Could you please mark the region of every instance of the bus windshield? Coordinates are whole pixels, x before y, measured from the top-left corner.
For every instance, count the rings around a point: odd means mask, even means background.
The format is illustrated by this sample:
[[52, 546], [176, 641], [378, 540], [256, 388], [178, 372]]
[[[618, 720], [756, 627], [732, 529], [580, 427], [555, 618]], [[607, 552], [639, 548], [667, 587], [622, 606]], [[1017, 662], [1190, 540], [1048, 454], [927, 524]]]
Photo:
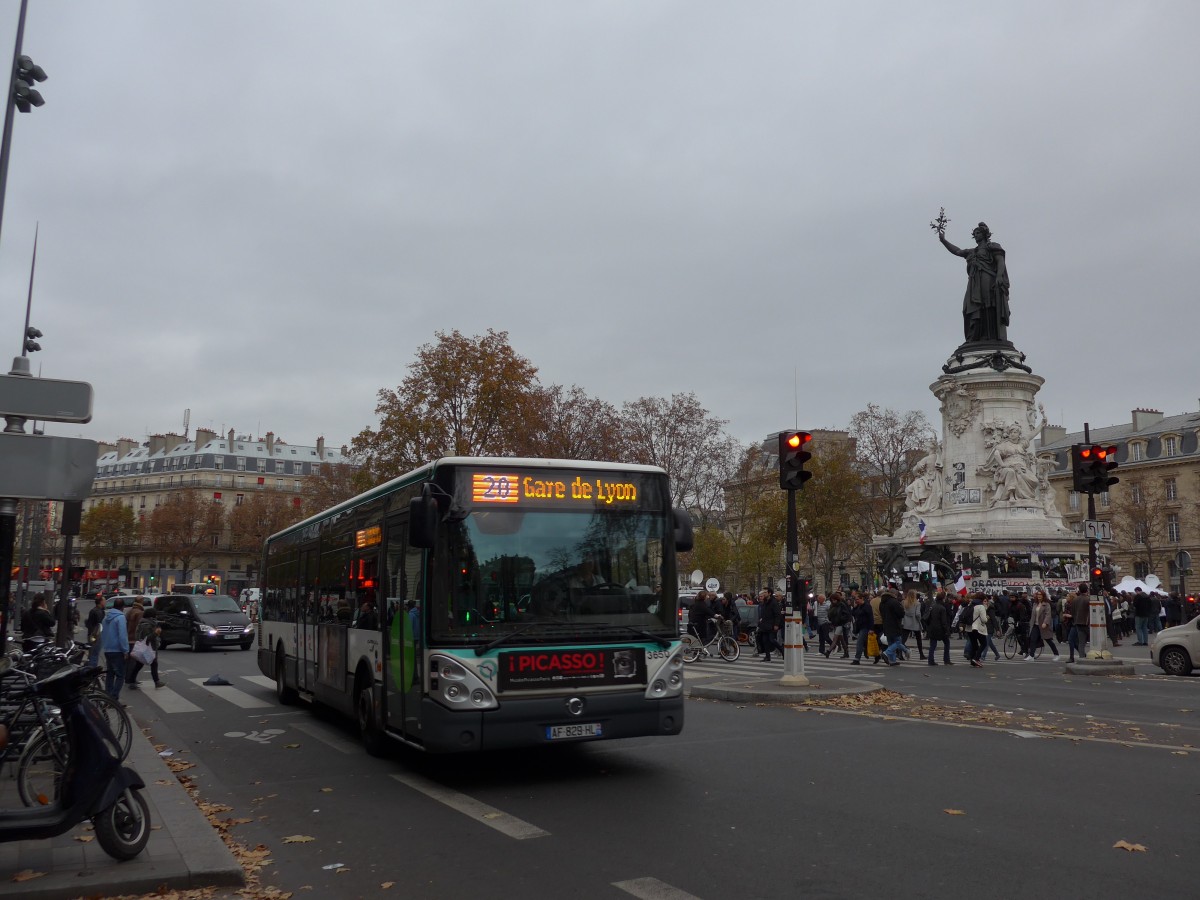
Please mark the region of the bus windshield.
[[476, 509], [448, 522], [433, 558], [434, 582], [428, 619], [432, 641], [487, 641], [519, 629], [531, 639], [561, 640], [565, 637], [628, 639], [631, 630], [674, 638], [677, 631], [673, 583], [668, 597], [662, 594], [665, 549], [673, 538], [669, 519], [655, 510], [510, 510]]

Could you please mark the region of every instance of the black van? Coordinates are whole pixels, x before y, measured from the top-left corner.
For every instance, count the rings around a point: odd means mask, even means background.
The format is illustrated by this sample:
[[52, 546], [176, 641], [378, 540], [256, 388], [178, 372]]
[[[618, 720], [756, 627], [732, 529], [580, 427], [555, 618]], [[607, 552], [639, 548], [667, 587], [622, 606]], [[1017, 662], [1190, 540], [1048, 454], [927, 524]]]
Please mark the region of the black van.
[[167, 594], [154, 597], [154, 606], [161, 631], [160, 649], [164, 649], [170, 644], [187, 644], [195, 651], [221, 646], [239, 645], [243, 651], [249, 649], [254, 641], [254, 626], [233, 597], [217, 594]]

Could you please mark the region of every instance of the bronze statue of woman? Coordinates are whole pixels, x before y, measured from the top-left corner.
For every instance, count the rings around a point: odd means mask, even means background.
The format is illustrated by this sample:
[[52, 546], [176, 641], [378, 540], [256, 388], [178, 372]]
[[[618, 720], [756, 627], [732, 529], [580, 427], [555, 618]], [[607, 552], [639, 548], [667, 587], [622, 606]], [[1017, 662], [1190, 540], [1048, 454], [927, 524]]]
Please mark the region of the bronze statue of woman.
[[1006, 329], [1010, 319], [1009, 296], [1010, 284], [1003, 247], [990, 240], [992, 234], [984, 222], [980, 222], [971, 234], [977, 243], [974, 248], [963, 250], [948, 242], [944, 236], [944, 225], [937, 229], [939, 239], [949, 252], [967, 260], [968, 283], [963, 302], [964, 335], [966, 343], [1000, 341], [1007, 342]]

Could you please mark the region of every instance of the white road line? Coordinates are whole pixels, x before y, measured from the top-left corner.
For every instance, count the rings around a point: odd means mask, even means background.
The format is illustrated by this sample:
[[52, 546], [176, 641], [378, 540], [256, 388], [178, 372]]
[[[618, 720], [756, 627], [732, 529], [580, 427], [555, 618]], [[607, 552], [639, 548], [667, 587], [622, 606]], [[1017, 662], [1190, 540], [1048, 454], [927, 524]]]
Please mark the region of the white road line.
[[548, 832], [485, 804], [468, 796], [443, 787], [429, 780], [410, 774], [392, 773], [392, 778], [467, 816], [512, 838], [519, 840], [548, 836]]
[[301, 722], [291, 725], [297, 730], [312, 737], [341, 752], [348, 754], [359, 753], [362, 749], [361, 745], [340, 736], [329, 730], [309, 722]]
[[276, 683], [274, 679], [263, 675], [253, 675], [249, 676], [239, 676], [244, 680], [273, 691], [276, 687]]
[[190, 678], [190, 682], [239, 707], [248, 709], [253, 708], [268, 708], [275, 705], [271, 703], [250, 695], [231, 686], [205, 685], [205, 678]]
[[159, 688], [143, 688], [139, 691], [165, 713], [187, 713], [201, 711], [201, 707], [184, 698], [169, 687]]
[[696, 896], [681, 890], [652, 877], [647, 877], [613, 883], [613, 886], [629, 894], [642, 900], [700, 900]]

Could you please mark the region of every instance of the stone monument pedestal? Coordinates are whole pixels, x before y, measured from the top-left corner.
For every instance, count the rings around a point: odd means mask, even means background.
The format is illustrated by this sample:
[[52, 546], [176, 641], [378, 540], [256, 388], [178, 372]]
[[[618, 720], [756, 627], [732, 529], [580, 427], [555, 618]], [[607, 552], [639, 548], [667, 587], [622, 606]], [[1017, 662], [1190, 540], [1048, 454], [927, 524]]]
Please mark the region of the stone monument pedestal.
[[[1045, 381], [1024, 364], [1025, 357], [1006, 340], [961, 345], [943, 367], [943, 374], [929, 387], [941, 404], [941, 439], [914, 468], [915, 480], [908, 485], [903, 526], [892, 536], [876, 536], [872, 547], [903, 550], [910, 561], [933, 547], [947, 549], [962, 559], [965, 568], [975, 568], [972, 589], [996, 590], [1023, 577], [1028, 583], [1047, 582], [1047, 572], [1059, 574], [1048, 586], [1055, 587], [1079, 580], [1080, 553], [1086, 561], [1087, 541], [1063, 525], [1048, 478], [1052, 465], [1038, 462], [1030, 447], [1040, 424], [1035, 397]], [[979, 563], [994, 560], [988, 568]]]

